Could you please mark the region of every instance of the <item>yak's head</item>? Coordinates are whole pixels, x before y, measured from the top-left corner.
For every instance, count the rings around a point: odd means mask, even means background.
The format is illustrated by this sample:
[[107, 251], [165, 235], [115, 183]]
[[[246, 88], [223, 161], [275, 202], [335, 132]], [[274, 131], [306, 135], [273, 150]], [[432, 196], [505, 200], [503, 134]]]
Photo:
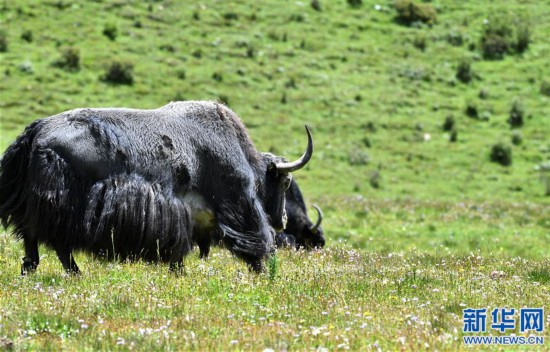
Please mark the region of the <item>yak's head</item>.
[[[323, 216], [322, 212], [318, 206], [314, 205], [312, 206], [317, 210], [318, 216], [315, 225], [310, 222], [303, 223], [294, 234], [297, 248], [304, 248], [309, 249], [318, 248], [322, 248], [325, 244], [324, 234], [321, 225], [322, 220]], [[289, 213], [289, 217], [291, 216]]]
[[263, 181], [263, 186], [261, 192], [265, 209], [271, 225], [277, 231], [282, 231], [285, 227], [287, 219], [285, 208], [285, 193], [292, 181], [292, 177], [291, 172], [298, 170], [304, 167], [311, 158], [313, 151], [313, 144], [311, 134], [306, 125], [308, 140], [308, 145], [306, 150], [302, 156], [297, 160], [293, 162], [287, 162], [284, 158], [275, 156], [269, 153], [262, 153], [265, 174]]
[[293, 180], [289, 188], [286, 193], [286, 210], [288, 218], [287, 225], [282, 238], [286, 237], [289, 241], [282, 241], [282, 243], [288, 242], [293, 247], [310, 249], [323, 247], [325, 243], [324, 234], [321, 225], [323, 217], [321, 209], [317, 206], [313, 205], [317, 212], [317, 219], [315, 224], [309, 219], [305, 202], [302, 194], [297, 182]]

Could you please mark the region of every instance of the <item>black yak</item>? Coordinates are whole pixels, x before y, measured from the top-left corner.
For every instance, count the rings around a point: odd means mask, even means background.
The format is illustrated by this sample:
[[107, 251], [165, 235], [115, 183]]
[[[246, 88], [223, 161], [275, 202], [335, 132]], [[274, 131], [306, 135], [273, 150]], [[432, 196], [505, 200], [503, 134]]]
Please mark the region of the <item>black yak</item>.
[[285, 195], [286, 202], [285, 207], [287, 215], [287, 222], [284, 231], [276, 234], [276, 243], [277, 247], [292, 247], [310, 249], [323, 247], [325, 244], [324, 234], [321, 225], [323, 216], [320, 208], [315, 205], [312, 206], [317, 210], [318, 216], [315, 225], [309, 218], [303, 196], [296, 182], [292, 180], [291, 184]]
[[290, 172], [300, 169], [309, 161], [313, 151], [311, 135], [307, 127], [308, 147], [302, 158], [290, 163], [278, 156], [257, 152], [243, 124], [236, 114], [226, 106], [212, 102], [174, 102], [155, 110], [141, 110], [120, 108], [76, 109], [32, 122], [6, 151], [0, 165], [0, 218], [5, 228], [12, 224], [15, 236], [23, 240], [25, 249], [21, 274], [36, 270], [39, 263], [38, 244], [42, 243], [55, 250], [65, 270], [72, 273], [80, 272], [71, 253], [82, 250], [107, 258], [134, 259], [168, 262], [171, 269], [181, 268], [184, 256], [192, 249], [193, 232], [220, 232], [225, 247], [257, 271], [262, 270], [262, 261], [273, 251], [274, 233], [284, 228], [284, 195], [291, 182]]
[[[308, 216], [305, 203], [301, 192], [296, 182], [293, 178], [289, 188], [285, 194], [285, 208], [287, 219], [286, 225], [284, 231], [277, 232], [275, 239], [277, 247], [290, 247], [310, 249], [323, 247], [325, 243], [324, 234], [321, 225], [323, 215], [319, 207], [313, 205], [318, 214], [318, 219], [314, 225]], [[209, 254], [211, 244], [221, 243], [222, 235], [221, 231], [208, 232], [194, 231], [194, 242], [198, 245], [201, 258], [207, 258]]]

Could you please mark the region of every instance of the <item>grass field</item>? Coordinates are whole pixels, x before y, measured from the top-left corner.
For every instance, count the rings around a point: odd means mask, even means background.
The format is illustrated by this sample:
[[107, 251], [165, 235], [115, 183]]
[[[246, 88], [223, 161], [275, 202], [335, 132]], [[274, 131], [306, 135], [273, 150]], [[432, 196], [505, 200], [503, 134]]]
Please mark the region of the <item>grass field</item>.
[[[25, 278], [18, 276], [23, 249], [6, 230], [0, 233], [0, 347], [22, 350], [309, 350], [463, 350], [462, 309], [545, 307], [545, 345], [523, 348], [541, 350], [550, 349], [550, 112], [550, 5], [542, 1], [427, 1], [438, 17], [433, 25], [397, 22], [393, 2], [363, 0], [361, 6], [349, 6], [350, 1], [320, 1], [320, 12], [307, 1], [112, 1], [20, 0], [0, 3], [0, 150], [4, 150], [31, 121], [77, 107], [110, 107], [157, 108], [172, 100], [221, 99], [242, 117], [257, 148], [294, 159], [304, 150], [304, 123], [312, 127], [316, 154], [308, 166], [295, 174], [309, 204], [316, 203], [323, 207], [327, 247], [319, 252], [307, 253], [282, 250], [269, 262], [266, 274], [253, 275], [224, 249], [215, 249], [211, 259], [202, 262], [194, 252], [186, 259], [184, 276], [172, 276], [164, 265], [104, 262], [80, 253], [76, 259], [84, 273], [79, 277], [65, 276], [54, 252], [41, 247], [42, 261], [37, 273]], [[482, 45], [485, 31], [503, 20], [513, 42], [522, 28], [528, 28], [529, 46], [519, 54], [512, 44], [502, 59], [486, 59]], [[105, 81], [106, 70], [114, 61], [132, 65], [130, 85]], [[490, 161], [491, 148], [500, 142], [512, 150], [509, 167]], [[462, 62], [469, 63], [470, 82], [465, 83], [456, 75]], [[514, 104], [524, 123], [512, 129], [508, 121]], [[455, 122], [453, 128], [443, 129], [446, 120]]]

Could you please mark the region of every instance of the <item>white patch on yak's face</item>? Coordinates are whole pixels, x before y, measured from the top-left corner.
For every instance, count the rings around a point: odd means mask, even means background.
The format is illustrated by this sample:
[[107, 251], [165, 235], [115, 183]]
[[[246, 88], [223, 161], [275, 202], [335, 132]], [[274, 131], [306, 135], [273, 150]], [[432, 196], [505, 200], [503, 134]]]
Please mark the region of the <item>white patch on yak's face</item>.
[[217, 225], [214, 215], [212, 210], [201, 195], [197, 193], [193, 192], [188, 192], [183, 196], [182, 201], [183, 202], [190, 207], [192, 215], [193, 223], [195, 228], [201, 231], [209, 231], [214, 229]]

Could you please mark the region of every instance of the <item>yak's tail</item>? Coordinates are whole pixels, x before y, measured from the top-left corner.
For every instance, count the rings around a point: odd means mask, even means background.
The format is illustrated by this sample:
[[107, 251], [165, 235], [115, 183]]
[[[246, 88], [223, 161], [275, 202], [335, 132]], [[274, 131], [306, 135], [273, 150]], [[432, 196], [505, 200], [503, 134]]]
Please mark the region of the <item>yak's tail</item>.
[[16, 235], [21, 235], [21, 229], [25, 226], [24, 221], [28, 196], [28, 172], [33, 144], [36, 135], [41, 128], [42, 120], [37, 120], [29, 125], [25, 130], [7, 150], [2, 157], [0, 164], [0, 220], [2, 225], [6, 228], [13, 223], [16, 228]]

